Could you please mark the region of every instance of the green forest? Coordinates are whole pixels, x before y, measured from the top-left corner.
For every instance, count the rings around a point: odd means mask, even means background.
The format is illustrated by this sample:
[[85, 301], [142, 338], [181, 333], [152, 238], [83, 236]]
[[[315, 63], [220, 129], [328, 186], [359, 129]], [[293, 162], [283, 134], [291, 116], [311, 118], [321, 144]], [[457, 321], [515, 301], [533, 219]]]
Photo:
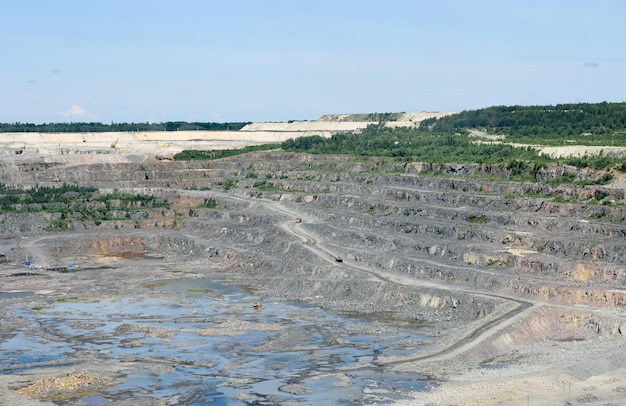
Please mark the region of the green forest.
[[314, 154], [340, 154], [362, 156], [379, 156], [395, 158], [400, 161], [407, 161], [438, 163], [462, 163], [505, 164], [511, 167], [521, 167], [536, 170], [551, 163], [572, 165], [581, 168], [607, 169], [615, 167], [621, 170], [626, 169], [626, 159], [602, 155], [590, 157], [576, 157], [556, 159], [540, 154], [533, 147], [517, 148], [507, 144], [493, 143], [475, 143], [476, 139], [467, 135], [459, 135], [443, 134], [424, 129], [394, 128], [379, 126], [370, 126], [360, 134], [350, 133], [333, 135], [330, 139], [319, 136], [302, 137], [285, 141], [281, 145], [283, 150], [291, 152], [302, 152]]
[[554, 159], [540, 154], [532, 147], [518, 148], [502, 143], [478, 142], [476, 137], [471, 136], [470, 130], [477, 130], [505, 136], [505, 141], [535, 145], [589, 145], [626, 146], [626, 103], [600, 103], [596, 104], [566, 104], [554, 106], [498, 106], [472, 111], [466, 111], [437, 119], [424, 120], [419, 128], [387, 128], [382, 121], [379, 125], [370, 125], [363, 132], [337, 134], [328, 139], [318, 136], [304, 137], [288, 140], [282, 143], [282, 150], [318, 154], [342, 154], [362, 156], [378, 156], [391, 157], [401, 161], [416, 161], [436, 163], [467, 163], [504, 164], [519, 171], [531, 173], [551, 163], [571, 165], [579, 168], [610, 169], [626, 170], [626, 159], [602, 154], [595, 156]]
[[22, 123], [0, 123], [0, 133], [15, 132], [69, 133], [98, 132], [123, 132], [158, 131], [195, 131], [199, 130], [210, 131], [238, 131], [250, 122], [244, 122], [221, 123], [207, 122], [193, 122], [175, 121], [177, 122], [153, 123], [117, 123], [105, 124], [97, 122], [57, 123], [40, 124]]
[[538, 159], [536, 151], [531, 148], [519, 149], [509, 145], [497, 144], [476, 144], [473, 139], [466, 135], [455, 135], [434, 133], [427, 130], [404, 128], [392, 128], [381, 126], [368, 126], [362, 133], [335, 134], [330, 138], [324, 138], [320, 136], [302, 137], [288, 140], [282, 143], [282, 150], [293, 152], [305, 152], [315, 154], [341, 154], [365, 156], [381, 156], [398, 158], [399, 160], [429, 162], [437, 163], [450, 162], [500, 163], [513, 159]]
[[[334, 134], [331, 138], [312, 136], [290, 139], [279, 145], [283, 151], [317, 154], [334, 154], [389, 157], [404, 162], [415, 161], [435, 163], [464, 163], [505, 164], [515, 172], [530, 174], [551, 163], [582, 168], [626, 170], [626, 158], [614, 157], [603, 154], [597, 156], [564, 158], [556, 159], [540, 155], [534, 147], [519, 148], [503, 143], [477, 142], [477, 138], [471, 135], [471, 130], [478, 130], [491, 134], [505, 135], [505, 141], [537, 145], [591, 145], [626, 146], [626, 103], [562, 104], [554, 106], [498, 106], [459, 113], [437, 119], [424, 120], [419, 128], [400, 127], [394, 128], [385, 126], [385, 120], [396, 120], [397, 113], [374, 113], [367, 117], [381, 119], [378, 125], [370, 125], [363, 131]], [[276, 149], [276, 144], [228, 151], [184, 151], [176, 156], [175, 160], [195, 160], [218, 159], [228, 156], [266, 149]]]
[[626, 146], [626, 103], [602, 103], [559, 104], [554, 106], [497, 106], [463, 112], [438, 119], [427, 119], [420, 124], [435, 133], [465, 133], [469, 130], [482, 130], [492, 134], [505, 134], [508, 141], [547, 145], [569, 145], [573, 144], [586, 145]]

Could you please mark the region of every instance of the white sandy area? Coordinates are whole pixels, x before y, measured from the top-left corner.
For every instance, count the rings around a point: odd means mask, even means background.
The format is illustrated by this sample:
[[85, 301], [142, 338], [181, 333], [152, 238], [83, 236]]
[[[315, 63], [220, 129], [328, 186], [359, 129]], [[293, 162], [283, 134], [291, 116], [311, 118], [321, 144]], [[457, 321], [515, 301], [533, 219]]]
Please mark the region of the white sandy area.
[[514, 360], [492, 368], [483, 367], [464, 369], [464, 359], [460, 357], [450, 361], [427, 364], [417, 367], [439, 376], [443, 382], [428, 392], [415, 392], [411, 394], [412, 399], [399, 400], [393, 404], [399, 406], [450, 406], [493, 405], [522, 406], [583, 405], [626, 405], [626, 345], [623, 339], [609, 338], [596, 338], [591, 340], [577, 341], [547, 341], [516, 349], [509, 356]]
[[593, 156], [598, 155], [601, 153], [608, 156], [626, 156], [626, 147], [596, 146], [564, 146], [562, 147], [545, 147], [539, 148], [539, 153], [549, 155], [550, 157], [557, 158], [572, 157]]

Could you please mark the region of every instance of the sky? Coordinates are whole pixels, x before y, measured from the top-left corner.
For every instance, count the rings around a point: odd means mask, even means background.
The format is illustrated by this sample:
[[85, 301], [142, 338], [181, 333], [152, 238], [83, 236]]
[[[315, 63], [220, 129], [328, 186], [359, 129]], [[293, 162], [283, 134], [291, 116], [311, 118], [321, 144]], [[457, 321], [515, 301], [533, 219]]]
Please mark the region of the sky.
[[438, 111], [455, 112], [499, 105], [550, 105], [564, 103], [622, 102], [626, 101], [626, 1], [622, 0], [331, 0], [1, 0], [0, 5], [0, 123], [100, 122], [104, 123], [185, 121], [218, 122], [261, 122], [316, 119], [325, 114]]

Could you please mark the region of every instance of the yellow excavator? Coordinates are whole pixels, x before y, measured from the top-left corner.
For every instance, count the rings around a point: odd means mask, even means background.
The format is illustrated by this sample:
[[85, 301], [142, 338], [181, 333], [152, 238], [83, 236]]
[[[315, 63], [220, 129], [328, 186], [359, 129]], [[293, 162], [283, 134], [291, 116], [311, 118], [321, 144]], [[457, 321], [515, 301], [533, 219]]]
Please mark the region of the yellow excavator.
[[117, 138], [116, 141], [111, 144], [111, 148], [115, 148], [119, 140], [119, 138]]
[[253, 308], [258, 309], [260, 309], [262, 306], [263, 300], [261, 297], [260, 299], [256, 301], [253, 305]]

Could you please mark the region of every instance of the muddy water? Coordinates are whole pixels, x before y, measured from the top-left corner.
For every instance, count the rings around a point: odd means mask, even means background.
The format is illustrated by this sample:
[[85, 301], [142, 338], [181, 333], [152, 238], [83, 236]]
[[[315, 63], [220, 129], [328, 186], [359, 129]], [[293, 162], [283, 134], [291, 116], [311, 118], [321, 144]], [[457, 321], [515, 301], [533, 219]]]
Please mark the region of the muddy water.
[[390, 373], [374, 366], [378, 354], [408, 354], [417, 351], [416, 343], [429, 340], [418, 335], [418, 330], [399, 329], [391, 322], [363, 317], [342, 317], [317, 308], [265, 297], [257, 310], [252, 306], [259, 298], [239, 289], [197, 279], [159, 281], [146, 286], [150, 293], [139, 296], [80, 300], [71, 298], [47, 308], [37, 310], [15, 307], [11, 312], [29, 321], [31, 328], [23, 328], [0, 344], [0, 373], [20, 370], [19, 365], [55, 361], [70, 365], [81, 353], [90, 352], [107, 362], [138, 362], [141, 367], [124, 374], [119, 384], [104, 391], [68, 401], [62, 404], [101, 405], [114, 400], [148, 397], [173, 404], [200, 405], [205, 404], [224, 405], [272, 404], [293, 405], [326, 404], [347, 405], [391, 401], [412, 390], [423, 390], [434, 383], [418, 375]]

